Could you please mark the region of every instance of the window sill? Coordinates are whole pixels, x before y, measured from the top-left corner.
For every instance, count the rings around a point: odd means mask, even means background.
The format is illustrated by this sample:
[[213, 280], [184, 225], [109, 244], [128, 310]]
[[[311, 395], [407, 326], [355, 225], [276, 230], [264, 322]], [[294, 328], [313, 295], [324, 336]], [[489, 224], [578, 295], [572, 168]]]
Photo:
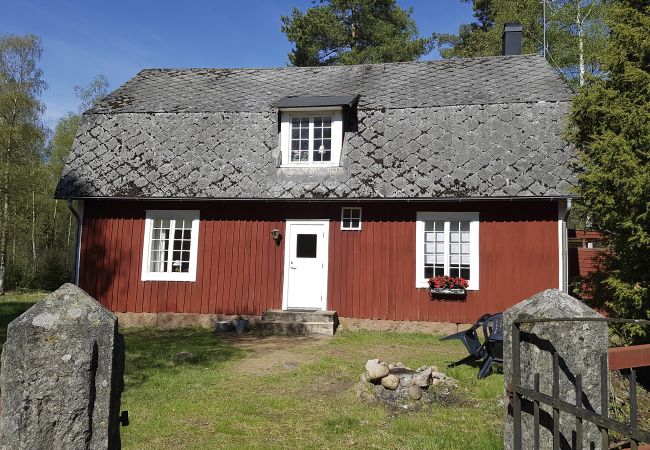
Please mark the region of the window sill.
[[[420, 282], [416, 283], [416, 289], [426, 289], [430, 291], [432, 289], [429, 284], [427, 279], [427, 281]], [[480, 289], [471, 286], [463, 290], [467, 292], [473, 291], [477, 291]]]
[[339, 167], [339, 163], [292, 163], [288, 164], [284, 164], [280, 165], [280, 168], [307, 168], [311, 169], [324, 168], [328, 168]]
[[186, 282], [196, 282], [196, 277], [194, 274], [186, 273], [179, 274], [169, 273], [146, 273], [142, 275], [141, 281], [163, 281]]

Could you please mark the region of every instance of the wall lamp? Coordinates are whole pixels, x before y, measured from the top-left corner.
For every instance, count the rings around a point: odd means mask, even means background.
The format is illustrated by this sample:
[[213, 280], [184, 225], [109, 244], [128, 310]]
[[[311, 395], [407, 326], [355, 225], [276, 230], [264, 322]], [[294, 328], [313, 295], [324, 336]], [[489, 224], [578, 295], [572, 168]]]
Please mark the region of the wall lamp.
[[278, 246], [282, 238], [282, 236], [279, 229], [272, 229], [271, 232], [272, 238]]

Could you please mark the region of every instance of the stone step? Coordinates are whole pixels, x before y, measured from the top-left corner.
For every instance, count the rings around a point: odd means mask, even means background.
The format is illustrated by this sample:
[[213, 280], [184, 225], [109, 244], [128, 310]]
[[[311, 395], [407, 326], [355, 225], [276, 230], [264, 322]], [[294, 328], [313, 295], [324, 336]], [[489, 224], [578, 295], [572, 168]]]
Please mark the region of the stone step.
[[304, 322], [259, 320], [255, 322], [254, 331], [263, 335], [273, 335], [277, 334], [284, 335], [312, 335], [333, 336], [335, 331], [335, 324], [332, 322]]
[[332, 311], [294, 310], [283, 310], [271, 309], [263, 312], [261, 318], [264, 321], [298, 322], [325, 322], [338, 325], [338, 317], [336, 311]]

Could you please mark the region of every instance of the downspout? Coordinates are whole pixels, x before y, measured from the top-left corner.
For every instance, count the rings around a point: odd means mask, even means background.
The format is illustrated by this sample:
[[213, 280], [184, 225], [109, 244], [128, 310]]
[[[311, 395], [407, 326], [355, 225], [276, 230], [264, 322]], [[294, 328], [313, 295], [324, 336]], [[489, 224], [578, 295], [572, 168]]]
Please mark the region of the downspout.
[[77, 210], [74, 208], [72, 199], [67, 199], [67, 204], [68, 208], [72, 214], [75, 218], [76, 227], [75, 240], [75, 246], [73, 267], [71, 279], [72, 283], [78, 286], [79, 282], [79, 261], [80, 257], [81, 237], [81, 227], [82, 225], [81, 218]]
[[563, 228], [562, 231], [562, 250], [563, 272], [563, 282], [562, 291], [568, 294], [568, 232], [567, 221], [572, 205], [572, 198], [567, 198], [566, 204], [566, 208], [564, 212], [562, 223]]

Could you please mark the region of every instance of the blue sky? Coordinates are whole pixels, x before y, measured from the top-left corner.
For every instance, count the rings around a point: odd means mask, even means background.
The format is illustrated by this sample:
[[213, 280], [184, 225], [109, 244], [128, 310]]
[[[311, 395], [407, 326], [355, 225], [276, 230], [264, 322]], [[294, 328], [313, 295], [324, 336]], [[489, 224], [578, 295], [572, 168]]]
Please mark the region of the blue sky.
[[[58, 118], [69, 111], [77, 111], [78, 102], [72, 89], [76, 85], [86, 86], [97, 74], [106, 75], [112, 90], [146, 67], [265, 67], [286, 65], [291, 46], [280, 29], [280, 15], [289, 14], [294, 5], [303, 11], [311, 5], [311, 0], [256, 0], [234, 2], [213, 0], [113, 0], [105, 1], [81, 0], [20, 0], [3, 4], [0, 19], [0, 33], [21, 34], [32, 33], [42, 37], [44, 52], [41, 64], [48, 87], [43, 96], [46, 107], [46, 122], [52, 127]], [[402, 7], [414, 6], [414, 16], [422, 36], [435, 32], [456, 32], [459, 25], [472, 20], [471, 5], [457, 0], [397, 0]], [[430, 54], [426, 59], [437, 58], [438, 54]]]

